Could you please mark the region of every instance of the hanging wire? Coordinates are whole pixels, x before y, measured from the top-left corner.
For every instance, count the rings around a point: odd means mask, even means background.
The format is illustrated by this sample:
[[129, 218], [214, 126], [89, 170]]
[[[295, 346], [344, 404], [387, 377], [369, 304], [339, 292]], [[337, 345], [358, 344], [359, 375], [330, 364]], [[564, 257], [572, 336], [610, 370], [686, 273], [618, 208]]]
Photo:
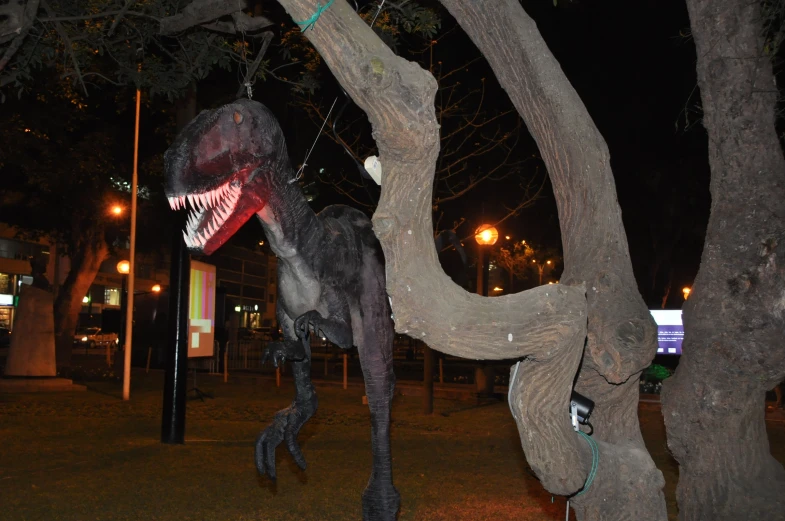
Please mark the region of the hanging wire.
[[333, 102], [329, 111], [314, 141], [306, 155], [306, 156], [302, 164], [298, 170], [295, 177], [288, 182], [290, 184], [295, 182], [300, 179], [301, 176], [309, 158], [318, 140], [321, 135], [324, 128], [337, 101], [337, 96]]

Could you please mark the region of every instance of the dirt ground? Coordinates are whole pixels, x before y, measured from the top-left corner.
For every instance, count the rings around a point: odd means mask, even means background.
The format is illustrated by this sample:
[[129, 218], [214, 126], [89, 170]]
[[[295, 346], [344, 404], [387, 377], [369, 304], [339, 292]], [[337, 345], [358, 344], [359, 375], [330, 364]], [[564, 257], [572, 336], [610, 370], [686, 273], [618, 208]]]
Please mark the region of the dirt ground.
[[[278, 389], [272, 381], [236, 378], [226, 385], [217, 377], [199, 376], [199, 388], [215, 393], [214, 399], [188, 401], [185, 445], [161, 445], [162, 373], [134, 373], [131, 401], [121, 401], [119, 383], [90, 383], [88, 392], [52, 394], [0, 394], [0, 518], [4, 520], [219, 520], [223, 521], [360, 520], [360, 496], [370, 473], [370, 434], [368, 408], [362, 404], [362, 388], [318, 387], [320, 409], [299, 435], [309, 469], [300, 472], [284, 449], [278, 448], [278, 483], [258, 476], [253, 463], [253, 445], [258, 434], [277, 410], [289, 404], [294, 390], [287, 381]], [[529, 473], [506, 401], [480, 407], [468, 402], [436, 400], [434, 416], [422, 416], [420, 397], [397, 396], [394, 403], [393, 446], [395, 483], [403, 498], [399, 521], [565, 520], [565, 498], [552, 498]], [[656, 405], [641, 406], [641, 426], [650, 452], [667, 479], [666, 495], [670, 517], [676, 519], [674, 491], [678, 468], [667, 452], [661, 415]], [[769, 421], [770, 438], [777, 458], [783, 462], [784, 421]]]

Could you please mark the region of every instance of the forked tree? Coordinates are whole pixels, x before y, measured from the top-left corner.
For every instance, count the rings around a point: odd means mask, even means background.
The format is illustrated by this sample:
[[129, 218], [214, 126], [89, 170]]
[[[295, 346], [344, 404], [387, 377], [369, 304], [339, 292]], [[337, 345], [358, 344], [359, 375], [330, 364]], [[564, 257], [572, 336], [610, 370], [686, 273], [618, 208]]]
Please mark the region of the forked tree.
[[[591, 447], [572, 430], [567, 412], [570, 392], [580, 365], [577, 390], [595, 400], [594, 435], [599, 447], [599, 466], [590, 488], [572, 501], [580, 519], [666, 519], [662, 478], [643, 445], [637, 418], [638, 375], [657, 351], [655, 326], [636, 288], [610, 167], [607, 146], [530, 19], [517, 1], [442, 1], [486, 57], [535, 138], [550, 175], [559, 208], [563, 239], [565, 269], [559, 286], [544, 286], [522, 293], [490, 299], [471, 294], [456, 286], [442, 271], [433, 246], [431, 213], [433, 177], [439, 150], [439, 129], [434, 113], [435, 80], [427, 71], [393, 54], [347, 3], [337, 0], [320, 14], [318, 24], [305, 33], [346, 91], [369, 116], [383, 169], [381, 199], [373, 218], [374, 228], [384, 250], [387, 266], [387, 289], [391, 298], [398, 331], [423, 340], [432, 347], [448, 354], [477, 359], [523, 358], [514, 368], [510, 400], [528, 463], [551, 493], [569, 495], [581, 490], [592, 468]], [[306, 20], [314, 14], [314, 3], [308, 0], [280, 0], [294, 20]]]

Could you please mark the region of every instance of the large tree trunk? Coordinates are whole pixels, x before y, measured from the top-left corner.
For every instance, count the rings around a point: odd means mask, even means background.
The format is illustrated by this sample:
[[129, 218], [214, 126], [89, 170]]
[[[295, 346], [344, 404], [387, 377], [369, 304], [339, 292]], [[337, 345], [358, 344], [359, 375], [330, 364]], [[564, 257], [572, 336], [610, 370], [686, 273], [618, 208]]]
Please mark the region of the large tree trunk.
[[[531, 467], [539, 469], [547, 488], [561, 494], [573, 494], [583, 486], [591, 467], [591, 453], [587, 444], [571, 429], [568, 412], [569, 396], [586, 337], [586, 309], [585, 288], [581, 285], [542, 286], [519, 294], [488, 298], [466, 292], [450, 280], [439, 264], [434, 246], [432, 218], [432, 190], [439, 140], [434, 104], [436, 84], [429, 72], [394, 55], [345, 1], [337, 0], [321, 15], [315, 27], [304, 33], [315, 46], [340, 83], [370, 118], [383, 169], [381, 200], [373, 219], [375, 232], [382, 245], [386, 259], [387, 285], [395, 316], [396, 330], [427, 342], [430, 347], [449, 354], [474, 359], [504, 359], [528, 357], [521, 380], [527, 383], [516, 388], [512, 397], [514, 413], [526, 430], [520, 439]], [[313, 2], [306, 0], [280, 0], [294, 20], [307, 19], [313, 12]]]
[[[576, 93], [542, 39], [534, 23], [516, 0], [441, 0], [483, 53], [537, 142], [554, 188], [561, 224], [565, 266], [560, 284], [585, 284], [588, 296], [588, 340], [576, 390], [596, 401], [596, 408], [593, 416], [594, 438], [600, 441], [600, 468], [589, 491], [573, 500], [578, 519], [666, 519], [663, 491], [664, 479], [648, 454], [642, 439], [637, 414], [639, 372], [649, 364], [656, 352], [656, 328], [636, 286], [610, 165], [607, 146]], [[541, 439], [542, 450], [550, 453], [558, 448]], [[518, 422], [522, 435], [529, 429]]]
[[681, 520], [782, 519], [785, 514], [785, 471], [771, 456], [764, 421], [764, 394], [785, 378], [785, 161], [775, 131], [776, 90], [769, 57], [763, 54], [760, 3], [735, 0], [687, 0], [692, 30], [697, 49], [697, 72], [704, 114], [703, 122], [709, 136], [712, 205], [701, 266], [684, 310], [685, 339], [682, 358], [674, 376], [665, 382], [662, 399], [669, 447], [681, 466], [677, 493]]
[[[656, 351], [656, 329], [635, 287], [605, 144], [529, 18], [515, 1], [475, 2], [443, 1], [486, 55], [538, 141], [554, 183], [564, 235], [566, 269], [561, 284], [490, 299], [467, 293], [452, 283], [439, 266], [433, 245], [431, 216], [433, 176], [439, 141], [433, 106], [435, 83], [428, 72], [393, 55], [346, 3], [339, 0], [322, 14], [316, 27], [305, 32], [354, 101], [369, 115], [383, 168], [382, 196], [372, 222], [385, 254], [388, 285], [398, 331], [423, 340], [439, 351], [467, 358], [492, 359], [527, 357], [512, 388], [511, 403], [528, 461], [551, 493], [569, 495], [582, 489], [591, 467], [591, 449], [571, 428], [567, 412], [571, 387], [585, 344], [586, 293], [588, 289], [589, 338], [580, 385], [582, 392], [596, 401], [595, 439], [600, 440], [600, 466], [593, 486], [573, 503], [582, 519], [665, 519], [663, 480], [644, 447], [637, 420], [637, 375], [650, 361]], [[312, 1], [280, 0], [294, 20], [306, 19], [313, 12]]]
[[71, 263], [70, 270], [58, 293], [54, 305], [56, 362], [57, 368], [70, 368], [74, 334], [83, 302], [83, 298], [87, 293], [97, 274], [103, 261], [108, 258], [109, 250], [105, 239], [103, 226], [96, 224], [83, 231], [83, 237], [79, 249], [71, 257]]

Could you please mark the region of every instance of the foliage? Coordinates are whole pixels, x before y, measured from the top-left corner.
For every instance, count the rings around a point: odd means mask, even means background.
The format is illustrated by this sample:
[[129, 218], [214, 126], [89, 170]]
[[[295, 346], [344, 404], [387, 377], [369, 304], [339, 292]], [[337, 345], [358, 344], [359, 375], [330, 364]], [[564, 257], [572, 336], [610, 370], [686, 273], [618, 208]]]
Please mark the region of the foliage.
[[658, 383], [663, 381], [668, 378], [672, 375], [672, 371], [664, 366], [657, 364], [652, 364], [644, 370], [642, 376], [642, 380], [653, 383]]
[[20, 227], [28, 234], [46, 234], [52, 236], [70, 254], [77, 248], [82, 228], [108, 212], [110, 202], [120, 200], [123, 196], [113, 185], [113, 180], [121, 177], [116, 150], [116, 127], [105, 117], [98, 117], [94, 110], [81, 103], [77, 106], [63, 95], [38, 93], [34, 102], [15, 104], [15, 110], [0, 122], [0, 135], [6, 146], [0, 164], [6, 196], [0, 215], [0, 220]]
[[535, 253], [534, 249], [524, 241], [519, 242], [515, 241], [510, 248], [509, 243], [504, 244], [493, 251], [493, 259], [496, 265], [508, 272], [512, 276], [521, 279], [527, 276], [530, 270], [529, 264]]
[[[318, 54], [302, 35], [301, 30], [279, 9], [261, 16], [262, 8], [273, 4], [259, 0], [244, 2], [220, 2], [213, 0], [193, 0], [185, 6], [178, 0], [91, 0], [87, 2], [74, 2], [70, 0], [43, 0], [38, 7], [34, 24], [16, 31], [20, 34], [0, 51], [0, 101], [4, 101], [9, 90], [21, 97], [44, 69], [56, 70], [58, 81], [66, 93], [82, 92], [85, 96], [96, 87], [111, 85], [118, 87], [132, 85], [145, 91], [152, 97], [163, 96], [170, 100], [179, 97], [189, 84], [203, 80], [214, 70], [237, 71], [241, 82], [251, 84], [272, 77], [291, 84], [296, 91], [313, 93], [319, 86], [316, 70], [320, 61]], [[391, 8], [381, 9], [378, 3], [366, 5], [361, 13], [368, 21], [375, 16], [378, 29], [388, 43], [395, 43], [400, 28], [407, 32], [433, 36], [441, 24], [434, 11], [408, 1]], [[262, 43], [275, 25], [279, 25], [282, 65], [262, 55], [267, 47]], [[278, 68], [299, 65], [285, 74], [278, 74]], [[203, 12], [211, 12], [215, 19], [205, 21]], [[233, 13], [226, 13], [229, 8], [237, 10]], [[258, 67], [251, 65], [257, 59]]]
[[214, 69], [232, 70], [236, 63], [244, 63], [255, 37], [236, 34], [233, 28], [230, 35], [202, 25], [168, 34], [164, 33], [165, 21], [178, 13], [181, 2], [173, 0], [143, 0], [132, 2], [121, 0], [93, 0], [89, 2], [54, 1], [41, 3], [36, 22], [30, 29], [30, 33], [4, 69], [0, 70], [0, 87], [12, 88], [19, 96], [35, 81], [42, 69], [53, 69], [66, 92], [80, 91], [88, 96], [88, 87], [111, 85], [120, 87], [130, 85], [143, 89], [153, 96], [161, 95], [171, 99], [178, 97], [188, 84], [204, 79]]

